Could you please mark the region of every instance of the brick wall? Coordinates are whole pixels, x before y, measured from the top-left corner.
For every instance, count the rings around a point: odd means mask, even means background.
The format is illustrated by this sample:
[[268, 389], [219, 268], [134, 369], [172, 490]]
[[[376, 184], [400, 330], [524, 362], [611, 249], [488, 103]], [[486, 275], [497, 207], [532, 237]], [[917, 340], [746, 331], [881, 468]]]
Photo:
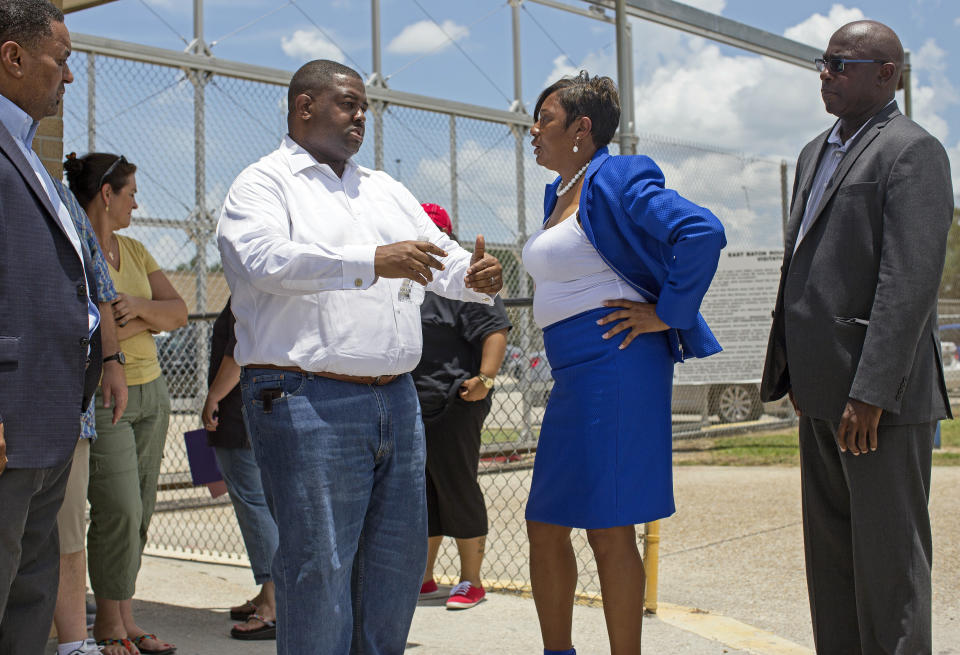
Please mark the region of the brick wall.
[[[44, 119], [40, 123], [33, 143], [33, 147], [40, 157], [48, 171], [56, 179], [61, 179], [62, 175], [63, 145], [63, 123], [62, 118], [63, 108], [61, 103], [58, 114]], [[50, 0], [56, 6], [62, 10], [64, 0]], [[70, 88], [68, 84], [65, 96], [69, 96]]]

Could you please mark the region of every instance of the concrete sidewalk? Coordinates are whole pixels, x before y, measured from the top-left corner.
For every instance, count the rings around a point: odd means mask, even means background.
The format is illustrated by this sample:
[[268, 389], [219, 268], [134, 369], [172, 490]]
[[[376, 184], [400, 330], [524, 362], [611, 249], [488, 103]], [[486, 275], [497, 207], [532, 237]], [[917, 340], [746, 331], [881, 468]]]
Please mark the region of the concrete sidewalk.
[[[761, 467], [675, 467], [677, 515], [662, 522], [658, 616], [644, 620], [644, 653], [793, 655], [810, 654], [813, 647], [805, 585], [800, 517], [799, 472], [797, 468]], [[245, 568], [147, 556], [140, 574], [135, 611], [143, 627], [178, 645], [178, 655], [217, 655], [231, 653], [275, 653], [274, 642], [242, 642], [229, 638], [230, 621], [226, 609], [255, 594], [251, 573]], [[539, 654], [542, 650], [533, 600], [515, 595], [491, 593], [487, 601], [470, 610], [451, 612], [441, 605], [421, 605], [416, 612], [407, 650], [413, 655]], [[934, 534], [933, 619], [935, 655], [960, 655], [960, 518], [960, 467], [934, 468], [931, 503]], [[581, 655], [609, 653], [602, 609], [576, 606], [574, 641]], [[526, 552], [517, 552], [518, 563], [525, 561]]]
[[[250, 571], [235, 566], [193, 562], [146, 556], [140, 576], [134, 612], [143, 626], [177, 645], [179, 655], [275, 654], [275, 641], [243, 642], [229, 638], [230, 621], [227, 608], [251, 595]], [[511, 594], [490, 593], [487, 601], [467, 611], [449, 611], [441, 604], [426, 603], [417, 607], [406, 650], [412, 655], [476, 655], [487, 653], [526, 655], [541, 653], [539, 630], [533, 600]], [[656, 617], [648, 617], [644, 623], [644, 651], [650, 653], [675, 653], [679, 655], [736, 654], [758, 652], [780, 655], [799, 655], [811, 652], [803, 648], [772, 648], [762, 651], [738, 649]], [[576, 645], [580, 654], [608, 653], [603, 614], [600, 608], [577, 606], [574, 613]], [[678, 611], [672, 609], [667, 612], [673, 617]], [[733, 635], [726, 629], [717, 634]], [[762, 635], [754, 634], [752, 638], [757, 641]], [[706, 615], [693, 615], [697, 621]], [[51, 643], [48, 653], [56, 652]]]

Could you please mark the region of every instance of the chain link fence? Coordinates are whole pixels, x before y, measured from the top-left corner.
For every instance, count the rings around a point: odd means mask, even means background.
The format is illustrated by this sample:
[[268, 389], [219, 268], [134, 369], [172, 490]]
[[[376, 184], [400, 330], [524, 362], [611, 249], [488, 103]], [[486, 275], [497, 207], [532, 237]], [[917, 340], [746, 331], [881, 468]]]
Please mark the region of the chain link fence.
[[[210, 326], [229, 296], [214, 239], [216, 217], [228, 187], [243, 168], [276, 148], [286, 130], [286, 86], [143, 62], [81, 49], [71, 59], [76, 79], [66, 95], [64, 119], [65, 152], [107, 151], [122, 154], [138, 166], [138, 208], [127, 234], [144, 242], [188, 304], [192, 319], [187, 328], [155, 337], [173, 405], [156, 513], [151, 527], [148, 550], [179, 556], [245, 562], [244, 546], [226, 495], [214, 500], [205, 488], [192, 487], [182, 433], [200, 427], [199, 413], [206, 391]], [[468, 245], [481, 232], [505, 268], [505, 297], [514, 327], [483, 438], [481, 476], [491, 523], [483, 575], [494, 589], [528, 589], [527, 552], [523, 512], [540, 425], [552, 381], [540, 331], [534, 324], [529, 299], [534, 288], [519, 262], [521, 246], [542, 221], [543, 187], [555, 176], [534, 163], [523, 116], [511, 123], [459, 115], [442, 106], [435, 110], [374, 101], [367, 125], [367, 142], [355, 159], [363, 166], [383, 168], [406, 185], [419, 200], [447, 206], [459, 237]], [[722, 355], [677, 366], [674, 393], [674, 434], [677, 439], [759, 427], [774, 429], [794, 422], [787, 407], [761, 405], [757, 387], [779, 269], [784, 196], [792, 171], [778, 162], [646, 135], [637, 148], [661, 165], [669, 186], [715, 212], [726, 225], [729, 244], [703, 312], [727, 350]], [[600, 585], [584, 533], [575, 535], [575, 546], [580, 562], [580, 594], [598, 598]], [[442, 549], [436, 569], [453, 582], [459, 568], [453, 543]]]

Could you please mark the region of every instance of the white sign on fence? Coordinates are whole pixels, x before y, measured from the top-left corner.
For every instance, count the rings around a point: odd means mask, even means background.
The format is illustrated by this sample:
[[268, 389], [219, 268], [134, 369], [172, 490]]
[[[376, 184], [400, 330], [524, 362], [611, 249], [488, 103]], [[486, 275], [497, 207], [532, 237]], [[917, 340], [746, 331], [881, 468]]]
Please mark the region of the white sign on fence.
[[723, 348], [723, 352], [705, 359], [693, 359], [675, 367], [674, 383], [683, 385], [740, 382], [760, 382], [771, 321], [771, 313], [775, 303], [783, 254], [783, 249], [752, 249], [748, 250], [723, 250], [713, 284], [704, 299], [701, 312]]

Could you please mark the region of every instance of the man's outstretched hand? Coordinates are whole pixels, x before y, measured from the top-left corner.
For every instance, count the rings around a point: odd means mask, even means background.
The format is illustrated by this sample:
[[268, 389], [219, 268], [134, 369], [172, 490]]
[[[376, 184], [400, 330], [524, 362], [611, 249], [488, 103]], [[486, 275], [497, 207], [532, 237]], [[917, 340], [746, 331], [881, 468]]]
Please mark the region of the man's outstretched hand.
[[497, 258], [485, 252], [485, 243], [483, 235], [477, 235], [475, 247], [465, 279], [465, 285], [469, 288], [482, 293], [495, 294], [503, 288], [502, 270], [501, 265]]
[[404, 241], [377, 247], [375, 252], [374, 271], [377, 276], [385, 278], [407, 278], [424, 286], [433, 280], [432, 269], [444, 270], [443, 264], [432, 256], [444, 257], [448, 254], [437, 246], [428, 241]]

